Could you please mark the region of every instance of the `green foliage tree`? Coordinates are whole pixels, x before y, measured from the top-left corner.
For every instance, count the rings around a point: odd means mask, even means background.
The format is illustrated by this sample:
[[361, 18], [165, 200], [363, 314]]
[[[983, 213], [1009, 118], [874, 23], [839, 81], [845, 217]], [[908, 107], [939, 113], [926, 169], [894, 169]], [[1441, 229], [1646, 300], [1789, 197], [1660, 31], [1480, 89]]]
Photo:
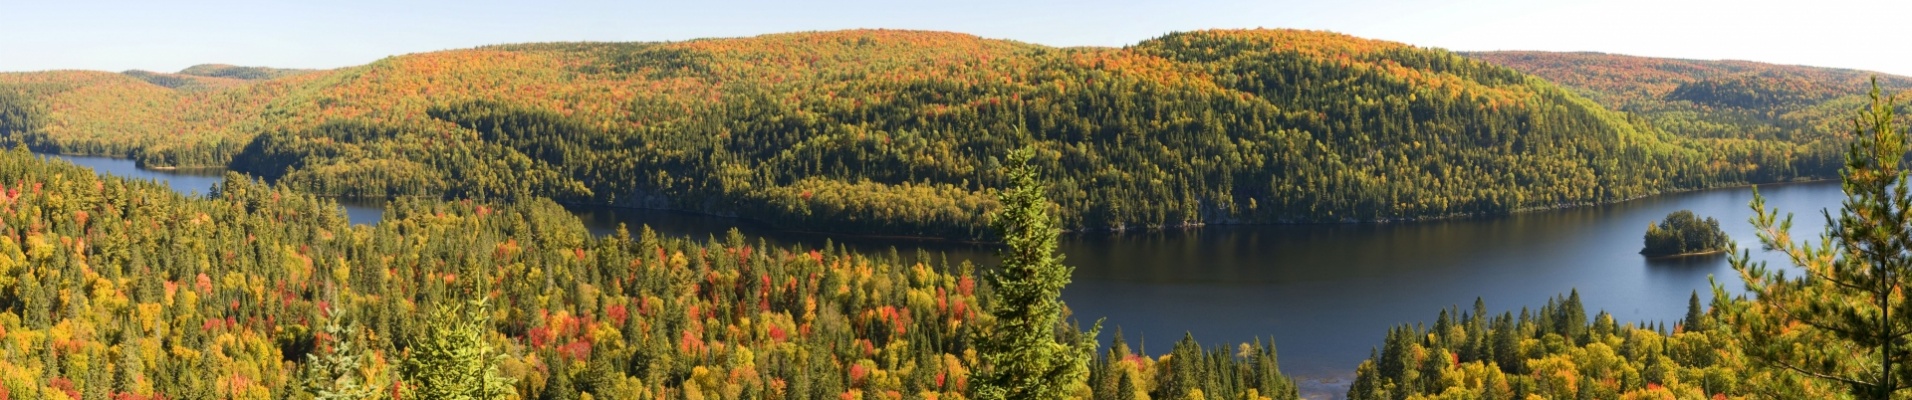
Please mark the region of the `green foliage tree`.
[[1691, 294], [1689, 300], [1688, 309], [1684, 318], [1680, 321], [1681, 327], [1685, 330], [1700, 331], [1706, 329], [1706, 309], [1699, 297], [1697, 291]]
[[1056, 242], [1060, 231], [1050, 213], [1044, 187], [1032, 162], [1035, 150], [1026, 149], [1011, 153], [1005, 166], [1010, 185], [997, 196], [1004, 206], [991, 221], [1006, 243], [1000, 268], [988, 272], [985, 277], [992, 290], [984, 302], [996, 319], [980, 331], [976, 346], [983, 367], [974, 392], [978, 400], [1052, 400], [1070, 397], [1070, 391], [1085, 384], [1100, 322], [1085, 336], [1058, 340], [1057, 331], [1065, 306], [1060, 299], [1061, 293], [1070, 280], [1072, 268], [1062, 264], [1062, 256], [1056, 254]]
[[1764, 198], [1756, 195], [1751, 206], [1757, 214], [1751, 219], [1764, 246], [1783, 252], [1804, 274], [1794, 278], [1750, 260], [1750, 252], [1744, 252], [1731, 262], [1755, 300], [1739, 302], [1730, 301], [1722, 287], [1715, 286], [1715, 306], [1729, 305], [1726, 321], [1745, 332], [1750, 352], [1771, 365], [1799, 375], [1843, 385], [1854, 398], [1888, 400], [1912, 385], [1912, 318], [1912, 303], [1905, 292], [1912, 279], [1912, 193], [1902, 166], [1906, 152], [1906, 132], [1897, 124], [1897, 98], [1882, 97], [1875, 81], [1870, 103], [1852, 120], [1852, 134], [1859, 140], [1848, 149], [1841, 187], [1847, 196], [1836, 218], [1830, 211], [1821, 211], [1828, 224], [1818, 243], [1795, 242], [1790, 232], [1792, 215], [1779, 219], [1777, 210], [1766, 208]]
[[[321, 331], [330, 340], [329, 351], [308, 354], [303, 371], [303, 390], [317, 400], [361, 400], [382, 398], [383, 389], [388, 382], [375, 375], [369, 375], [364, 369], [373, 356], [358, 337], [360, 327], [356, 320], [351, 320], [338, 309], [330, 310], [331, 317]], [[342, 320], [350, 320], [347, 324], [341, 325]]]
[[1689, 210], [1679, 210], [1669, 214], [1657, 224], [1649, 226], [1644, 238], [1645, 246], [1640, 253], [1651, 256], [1662, 256], [1726, 251], [1731, 245], [1729, 238], [1720, 227], [1716, 219], [1709, 217], [1702, 220]]
[[[1650, 326], [1616, 322], [1610, 314], [1602, 312], [1591, 319], [1573, 317], [1583, 307], [1576, 296], [1555, 297], [1536, 312], [1506, 313], [1490, 317], [1479, 304], [1472, 312], [1454, 308], [1445, 310], [1434, 326], [1405, 325], [1390, 330], [1382, 347], [1358, 366], [1346, 398], [1357, 400], [1575, 398], [1583, 399], [1832, 398], [1838, 394], [1833, 388], [1795, 380], [1772, 369], [1759, 367], [1742, 352], [1740, 332], [1701, 324], [1671, 334]], [[1573, 331], [1585, 336], [1575, 340]]]
[[414, 398], [432, 400], [484, 400], [504, 398], [514, 381], [499, 374], [498, 365], [503, 356], [493, 348], [486, 337], [490, 331], [490, 309], [487, 300], [474, 300], [467, 303], [452, 303], [439, 305], [431, 315], [430, 323], [424, 327], [423, 336], [414, 339], [402, 371], [407, 390]]

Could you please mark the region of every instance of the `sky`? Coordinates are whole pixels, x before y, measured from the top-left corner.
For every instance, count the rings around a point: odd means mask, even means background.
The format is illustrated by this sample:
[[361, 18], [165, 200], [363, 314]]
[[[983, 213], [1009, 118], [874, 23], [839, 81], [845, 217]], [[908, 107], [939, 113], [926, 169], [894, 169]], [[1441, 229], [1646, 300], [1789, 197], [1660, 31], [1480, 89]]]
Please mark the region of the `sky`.
[[1896, 23], [1912, 14], [1912, 2], [1871, 0], [1737, 1], [1687, 0], [1556, 1], [1552, 0], [1273, 0], [1098, 1], [978, 0], [933, 2], [900, 0], [719, 1], [715, 0], [645, 1], [559, 0], [513, 2], [488, 0], [170, 1], [0, 0], [0, 72], [63, 69], [176, 71], [195, 64], [210, 63], [300, 68], [335, 68], [369, 63], [385, 56], [504, 43], [564, 41], [666, 41], [800, 31], [870, 28], [941, 30], [1055, 46], [1123, 46], [1171, 32], [1213, 28], [1294, 28], [1323, 30], [1453, 50], [1520, 50], [1585, 51], [1697, 59], [1731, 59], [1869, 70], [1912, 76], [1912, 52], [1905, 49], [1908, 25]]

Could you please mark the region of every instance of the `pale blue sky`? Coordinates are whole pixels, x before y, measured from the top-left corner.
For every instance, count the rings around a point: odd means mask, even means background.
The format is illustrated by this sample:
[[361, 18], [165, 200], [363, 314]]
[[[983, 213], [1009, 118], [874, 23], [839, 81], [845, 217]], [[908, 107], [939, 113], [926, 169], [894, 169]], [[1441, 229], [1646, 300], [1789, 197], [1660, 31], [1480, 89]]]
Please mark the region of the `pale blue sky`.
[[1630, 0], [1598, 1], [1501, 0], [1201, 0], [1176, 2], [991, 0], [940, 2], [837, 0], [797, 1], [495, 1], [489, 0], [177, 1], [0, 0], [0, 71], [67, 69], [176, 71], [189, 65], [208, 62], [306, 68], [332, 68], [366, 63], [390, 55], [504, 43], [551, 41], [649, 41], [742, 36], [791, 31], [878, 28], [946, 30], [1058, 46], [1121, 46], [1173, 31], [1212, 28], [1281, 27], [1319, 29], [1456, 50], [1533, 50], [1588, 51], [1704, 59], [1732, 59], [1865, 69], [1912, 76], [1912, 52], [1904, 46], [1909, 30], [1901, 21], [1912, 15], [1912, 2], [1843, 0], [1772, 1]]

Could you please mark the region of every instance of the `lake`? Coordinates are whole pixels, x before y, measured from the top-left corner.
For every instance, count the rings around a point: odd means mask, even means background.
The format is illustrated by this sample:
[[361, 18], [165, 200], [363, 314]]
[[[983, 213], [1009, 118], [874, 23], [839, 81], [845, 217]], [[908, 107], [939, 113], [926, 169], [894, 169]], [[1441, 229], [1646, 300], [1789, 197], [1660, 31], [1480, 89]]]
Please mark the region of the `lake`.
[[[1151, 353], [1164, 353], [1187, 332], [1209, 346], [1271, 338], [1277, 344], [1284, 371], [1302, 380], [1304, 392], [1317, 396], [1339, 396], [1356, 366], [1383, 339], [1388, 328], [1405, 323], [1431, 323], [1440, 310], [1454, 305], [1469, 309], [1478, 296], [1493, 312], [1537, 308], [1552, 297], [1577, 289], [1589, 310], [1606, 310], [1622, 322], [1657, 321], [1672, 324], [1683, 316], [1690, 293], [1709, 290], [1709, 275], [1737, 294], [1743, 289], [1724, 255], [1655, 260], [1639, 256], [1645, 226], [1680, 208], [1716, 218], [1740, 246], [1753, 249], [1755, 259], [1784, 265], [1780, 255], [1761, 251], [1749, 223], [1752, 188], [1728, 188], [1663, 195], [1608, 205], [1533, 212], [1505, 216], [1411, 223], [1226, 226], [1152, 233], [1066, 235], [1060, 247], [1077, 272], [1064, 298], [1085, 324], [1105, 317], [1105, 340], [1119, 327], [1133, 346], [1149, 345]], [[826, 240], [868, 252], [896, 251], [910, 258], [923, 249], [933, 257], [991, 263], [992, 247], [952, 242], [858, 238], [781, 231], [739, 220], [662, 211], [570, 206], [593, 232], [608, 233], [621, 222], [635, 228], [646, 223], [665, 236], [721, 237], [732, 227], [778, 244], [820, 245]], [[1843, 196], [1836, 181], [1763, 186], [1769, 206], [1797, 214], [1795, 236], [1815, 238], [1824, 225], [1819, 210], [1839, 206]], [[141, 179], [165, 180], [181, 192], [204, 192], [221, 178], [219, 173], [140, 170], [122, 158], [58, 157], [106, 173]], [[354, 223], [375, 223], [382, 213], [382, 202], [344, 202], [345, 211]]]
[[[217, 169], [163, 170], [151, 170], [138, 168], [133, 160], [104, 157], [51, 155], [40, 153], [35, 153], [41, 156], [60, 159], [104, 173], [129, 178], [164, 182], [177, 192], [184, 194], [204, 194], [209, 192], [211, 187], [223, 181], [225, 171]], [[350, 221], [355, 224], [374, 224], [382, 217], [385, 200], [348, 199], [337, 200], [345, 211]]]

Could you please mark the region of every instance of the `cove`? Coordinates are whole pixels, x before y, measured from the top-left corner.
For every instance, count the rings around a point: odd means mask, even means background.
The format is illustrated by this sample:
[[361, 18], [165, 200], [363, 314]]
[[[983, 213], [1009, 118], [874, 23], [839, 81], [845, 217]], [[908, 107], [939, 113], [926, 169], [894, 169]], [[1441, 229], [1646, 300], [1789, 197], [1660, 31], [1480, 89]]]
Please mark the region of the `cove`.
[[[1298, 378], [1310, 398], [1343, 393], [1354, 368], [1384, 337], [1388, 328], [1402, 324], [1431, 323], [1442, 309], [1455, 306], [1468, 310], [1479, 297], [1493, 313], [1539, 307], [1548, 299], [1577, 289], [1590, 313], [1605, 309], [1621, 322], [1657, 321], [1672, 324], [1683, 316], [1690, 293], [1708, 296], [1710, 275], [1735, 295], [1744, 290], [1724, 255], [1650, 259], [1638, 254], [1647, 225], [1680, 208], [1719, 219], [1726, 232], [1757, 261], [1787, 266], [1781, 254], [1762, 251], [1749, 223], [1752, 189], [1743, 187], [1668, 194], [1612, 204], [1466, 219], [1402, 223], [1230, 226], [1160, 232], [1072, 234], [1064, 237], [1060, 248], [1077, 271], [1064, 297], [1084, 326], [1105, 317], [1105, 342], [1119, 327], [1131, 345], [1162, 354], [1186, 333], [1211, 346], [1273, 338], [1285, 372]], [[662, 211], [570, 206], [591, 231], [604, 235], [621, 223], [633, 228], [647, 224], [663, 235], [722, 238], [732, 227], [776, 245], [820, 246], [827, 242], [869, 253], [896, 252], [902, 256], [993, 264], [993, 246], [960, 243], [850, 237], [782, 231], [740, 220]], [[1838, 206], [1843, 197], [1837, 182], [1812, 182], [1760, 186], [1771, 207], [1795, 214], [1795, 237], [1815, 237], [1825, 224], [1819, 210]], [[224, 172], [140, 170], [129, 160], [93, 157], [54, 156], [105, 173], [137, 179], [164, 180], [181, 193], [205, 193]], [[383, 213], [383, 201], [343, 201], [341, 206], [354, 224], [375, 224]]]

